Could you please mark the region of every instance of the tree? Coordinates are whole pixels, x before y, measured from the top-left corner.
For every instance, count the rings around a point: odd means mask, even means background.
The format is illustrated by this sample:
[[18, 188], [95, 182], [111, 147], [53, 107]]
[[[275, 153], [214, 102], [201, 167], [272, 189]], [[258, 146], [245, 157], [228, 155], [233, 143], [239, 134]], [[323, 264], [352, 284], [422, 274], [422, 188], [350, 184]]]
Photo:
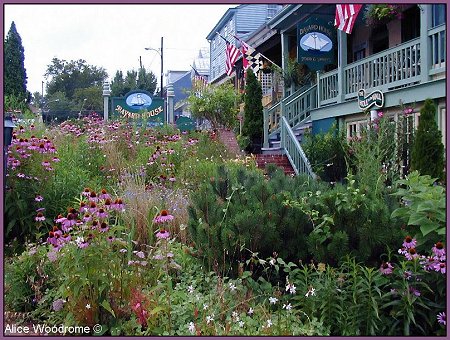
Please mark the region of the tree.
[[147, 72], [144, 68], [140, 68], [138, 72], [134, 70], [128, 70], [124, 79], [122, 71], [116, 71], [116, 74], [111, 84], [112, 97], [117, 97], [126, 95], [129, 92], [133, 90], [142, 90], [154, 94], [156, 87], [157, 79], [153, 72]]
[[88, 88], [94, 86], [102, 88], [103, 81], [107, 78], [107, 73], [103, 68], [94, 66], [87, 64], [85, 60], [81, 59], [74, 61], [73, 59], [69, 62], [57, 58], [53, 58], [51, 64], [47, 66], [47, 70], [44, 77], [49, 81], [47, 87], [47, 92], [50, 96], [57, 92], [63, 92], [68, 99], [72, 100], [74, 97], [76, 89]]
[[228, 83], [225, 83], [217, 86], [208, 86], [200, 93], [191, 93], [187, 99], [193, 117], [207, 119], [211, 124], [213, 128], [217, 128], [221, 126], [232, 127], [236, 120], [236, 113], [235, 104], [237, 99], [237, 95], [233, 85]]
[[4, 95], [17, 97], [17, 101], [22, 101], [29, 100], [31, 96], [29, 94], [26, 87], [27, 83], [27, 79], [26, 70], [24, 66], [24, 49], [21, 38], [17, 30], [14, 22], [12, 22], [8, 33], [4, 43]]
[[103, 112], [103, 104], [104, 106], [103, 99], [102, 88], [95, 86], [90, 86], [92, 87], [76, 89], [74, 95], [73, 102], [75, 106], [75, 110], [78, 111], [84, 110], [82, 112], [89, 111]]
[[442, 143], [442, 135], [435, 121], [435, 117], [436, 107], [431, 99], [426, 99], [424, 105], [420, 111], [420, 116], [419, 125], [414, 139], [411, 157], [411, 170], [418, 170], [421, 175], [430, 175], [432, 178], [443, 179], [444, 157], [444, 147]]
[[259, 82], [251, 69], [247, 70], [246, 91], [243, 99], [245, 104], [244, 111], [244, 122], [242, 130], [243, 136], [247, 136], [254, 144], [261, 144], [263, 133], [263, 117], [262, 94], [261, 84]]

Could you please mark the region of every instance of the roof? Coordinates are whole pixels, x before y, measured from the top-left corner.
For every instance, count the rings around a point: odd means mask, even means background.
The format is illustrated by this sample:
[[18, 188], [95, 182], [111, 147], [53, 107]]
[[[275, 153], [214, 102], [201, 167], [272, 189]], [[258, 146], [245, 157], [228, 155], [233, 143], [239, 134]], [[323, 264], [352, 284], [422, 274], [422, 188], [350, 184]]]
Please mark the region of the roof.
[[226, 24], [227, 24], [229, 20], [235, 13], [238, 9], [247, 5], [240, 5], [238, 6], [233, 8], [229, 8], [218, 22], [207, 36], [206, 38], [207, 40], [211, 40], [215, 37], [216, 33], [217, 32]]

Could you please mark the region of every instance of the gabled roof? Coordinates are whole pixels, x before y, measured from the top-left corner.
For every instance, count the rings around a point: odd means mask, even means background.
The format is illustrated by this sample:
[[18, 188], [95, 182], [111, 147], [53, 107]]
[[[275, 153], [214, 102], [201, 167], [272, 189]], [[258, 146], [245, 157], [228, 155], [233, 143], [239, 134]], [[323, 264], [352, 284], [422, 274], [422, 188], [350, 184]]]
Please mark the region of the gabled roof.
[[207, 40], [211, 40], [215, 37], [216, 33], [216, 32], [220, 31], [221, 28], [228, 23], [229, 19], [233, 16], [238, 9], [247, 5], [240, 5], [236, 7], [228, 9], [219, 21], [212, 30], [207, 36], [206, 38]]

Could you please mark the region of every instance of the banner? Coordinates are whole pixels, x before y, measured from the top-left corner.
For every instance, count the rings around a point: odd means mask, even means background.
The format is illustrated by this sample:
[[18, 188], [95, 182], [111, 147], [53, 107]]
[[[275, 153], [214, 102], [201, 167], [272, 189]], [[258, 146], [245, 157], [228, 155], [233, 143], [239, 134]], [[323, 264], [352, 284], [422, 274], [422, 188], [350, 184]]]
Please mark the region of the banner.
[[139, 90], [129, 92], [123, 97], [112, 97], [112, 118], [115, 119], [122, 118], [135, 120], [139, 123], [144, 123], [148, 126], [158, 126], [163, 125], [165, 121], [164, 106], [164, 99], [157, 97], [151, 97], [150, 92]]
[[332, 17], [328, 18], [324, 16], [315, 17], [311, 17], [303, 22], [299, 22], [297, 26], [297, 35], [298, 39], [297, 54], [297, 62], [300, 64], [305, 64], [312, 71], [324, 70], [326, 65], [336, 64], [335, 55], [335, 48], [337, 43], [336, 32]]

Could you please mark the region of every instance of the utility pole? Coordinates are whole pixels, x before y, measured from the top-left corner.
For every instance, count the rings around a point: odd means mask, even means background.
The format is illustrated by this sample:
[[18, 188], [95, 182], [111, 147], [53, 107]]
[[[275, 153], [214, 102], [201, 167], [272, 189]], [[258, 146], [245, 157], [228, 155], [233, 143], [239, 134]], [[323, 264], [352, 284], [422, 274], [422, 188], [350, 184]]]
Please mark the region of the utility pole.
[[161, 84], [160, 93], [160, 97], [163, 98], [163, 37], [161, 37], [161, 47], [160, 51], [161, 59]]

